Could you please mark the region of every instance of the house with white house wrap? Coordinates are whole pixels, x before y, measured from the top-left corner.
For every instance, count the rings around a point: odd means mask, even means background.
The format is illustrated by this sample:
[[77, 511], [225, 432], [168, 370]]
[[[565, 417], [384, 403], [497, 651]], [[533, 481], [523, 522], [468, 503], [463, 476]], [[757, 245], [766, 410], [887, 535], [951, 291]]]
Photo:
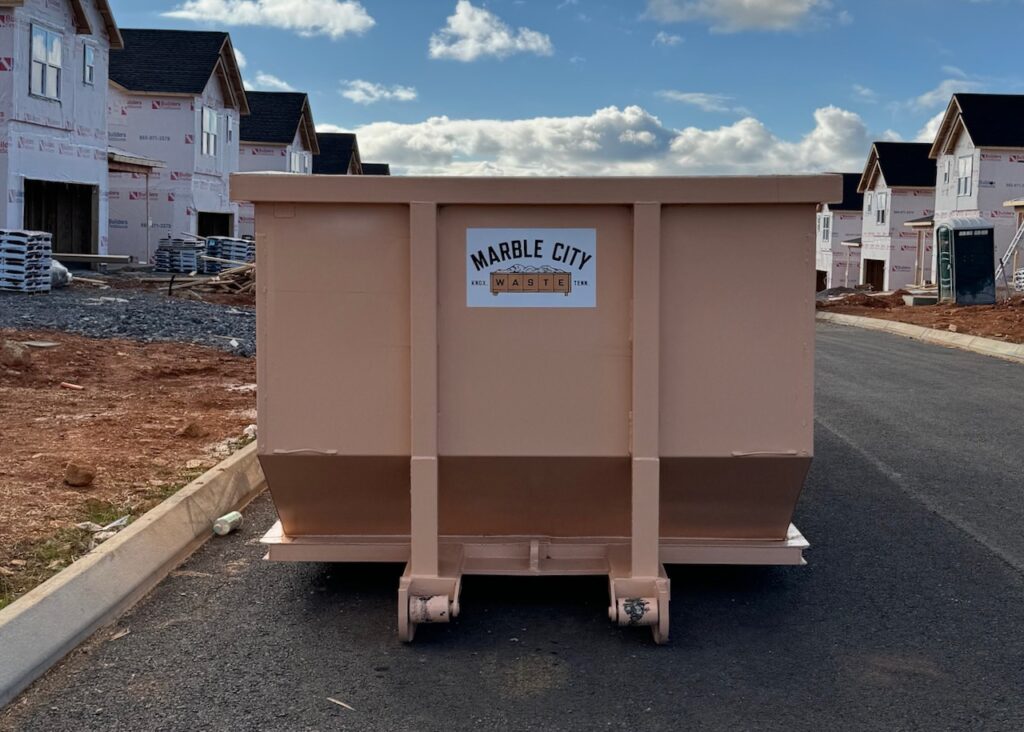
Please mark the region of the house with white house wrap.
[[863, 197], [858, 191], [861, 173], [843, 173], [843, 200], [837, 203], [822, 205], [817, 215], [816, 278], [817, 291], [835, 287], [852, 287], [860, 283], [860, 247], [849, 244], [861, 238]]
[[860, 284], [869, 284], [877, 291], [891, 291], [917, 283], [920, 262], [926, 262], [924, 279], [932, 281], [932, 235], [921, 236], [906, 225], [909, 221], [933, 215], [935, 192], [935, 162], [929, 158], [931, 143], [874, 142], [857, 191], [864, 195], [863, 210]]
[[108, 107], [109, 144], [145, 158], [162, 161], [165, 167], [146, 178], [142, 173], [110, 173], [110, 253], [131, 255], [139, 261], [149, 261], [159, 240], [169, 235], [238, 236], [238, 206], [229, 199], [229, 176], [239, 170], [239, 119], [249, 113], [246, 94], [229, 35], [222, 32], [124, 29], [125, 48], [112, 54], [110, 72], [110, 97]]
[[107, 71], [111, 49], [121, 49], [123, 41], [107, 0], [9, 0], [0, 6], [0, 173], [6, 180], [6, 191], [0, 206], [0, 228], [44, 230], [52, 233], [55, 253], [106, 254], [108, 231], [108, 152], [106, 122], [107, 100]]
[[[265, 92], [247, 91], [250, 114], [241, 119], [239, 168], [241, 172], [285, 172], [311, 175], [314, 156], [320, 152], [311, 109], [307, 94], [299, 92]], [[239, 236], [255, 236], [254, 205], [242, 202], [239, 206]]]
[[1016, 212], [1004, 202], [1024, 198], [1024, 95], [976, 94], [955, 94], [951, 99], [930, 150], [930, 157], [937, 163], [935, 212], [935, 225], [956, 218], [981, 218], [994, 226], [995, 260], [1000, 258], [1010, 244], [1017, 229]]

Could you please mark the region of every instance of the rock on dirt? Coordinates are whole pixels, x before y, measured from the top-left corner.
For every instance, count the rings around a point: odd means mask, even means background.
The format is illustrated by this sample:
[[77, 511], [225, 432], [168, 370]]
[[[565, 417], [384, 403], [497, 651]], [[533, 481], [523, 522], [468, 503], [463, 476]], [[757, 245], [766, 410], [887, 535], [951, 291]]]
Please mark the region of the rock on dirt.
[[176, 436], [192, 439], [200, 438], [207, 436], [208, 432], [197, 423], [193, 421], [187, 424], [176, 431]]
[[0, 344], [0, 364], [13, 369], [26, 369], [30, 367], [32, 358], [28, 347], [14, 341], [8, 340], [3, 340]]
[[68, 485], [74, 487], [88, 487], [94, 482], [96, 475], [96, 471], [95, 467], [89, 465], [72, 462], [67, 463], [64, 473], [64, 482]]

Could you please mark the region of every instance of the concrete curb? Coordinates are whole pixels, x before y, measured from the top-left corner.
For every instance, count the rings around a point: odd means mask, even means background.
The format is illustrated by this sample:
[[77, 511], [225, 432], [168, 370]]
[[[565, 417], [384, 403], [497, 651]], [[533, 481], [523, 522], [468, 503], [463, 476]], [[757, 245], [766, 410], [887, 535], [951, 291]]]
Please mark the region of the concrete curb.
[[1004, 342], [982, 337], [949, 332], [921, 326], [882, 319], [819, 311], [816, 315], [817, 320], [890, 333], [938, 345], [952, 347], [1019, 363], [1024, 363], [1024, 345]]
[[114, 620], [141, 598], [212, 535], [213, 520], [231, 510], [241, 508], [264, 489], [264, 480], [253, 443], [226, 459], [73, 564], [11, 604], [0, 613], [0, 709], [7, 705], [25, 688], [100, 627]]

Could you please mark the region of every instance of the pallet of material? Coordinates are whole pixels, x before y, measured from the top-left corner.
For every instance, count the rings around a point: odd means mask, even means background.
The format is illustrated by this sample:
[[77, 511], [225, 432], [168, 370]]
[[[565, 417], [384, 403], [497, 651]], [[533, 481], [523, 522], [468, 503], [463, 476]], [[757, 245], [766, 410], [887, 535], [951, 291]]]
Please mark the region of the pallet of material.
[[48, 292], [51, 288], [52, 238], [50, 233], [14, 230], [0, 230], [0, 290], [24, 292]]

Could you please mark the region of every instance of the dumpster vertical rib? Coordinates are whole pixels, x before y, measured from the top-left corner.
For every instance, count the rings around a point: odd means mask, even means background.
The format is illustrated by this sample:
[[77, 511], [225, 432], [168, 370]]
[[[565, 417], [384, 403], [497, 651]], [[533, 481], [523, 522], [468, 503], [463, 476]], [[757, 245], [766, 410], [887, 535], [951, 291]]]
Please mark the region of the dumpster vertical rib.
[[410, 277], [411, 454], [410, 478], [411, 494], [411, 572], [412, 576], [433, 577], [438, 576], [438, 396], [437, 311], [437, 205], [432, 202], [411, 202], [410, 207]]
[[631, 572], [634, 577], [658, 577], [660, 568], [659, 553], [659, 479], [659, 369], [661, 205], [657, 203], [636, 203], [634, 207], [633, 276], [633, 323], [632, 425], [631, 436], [632, 470], [632, 533]]

